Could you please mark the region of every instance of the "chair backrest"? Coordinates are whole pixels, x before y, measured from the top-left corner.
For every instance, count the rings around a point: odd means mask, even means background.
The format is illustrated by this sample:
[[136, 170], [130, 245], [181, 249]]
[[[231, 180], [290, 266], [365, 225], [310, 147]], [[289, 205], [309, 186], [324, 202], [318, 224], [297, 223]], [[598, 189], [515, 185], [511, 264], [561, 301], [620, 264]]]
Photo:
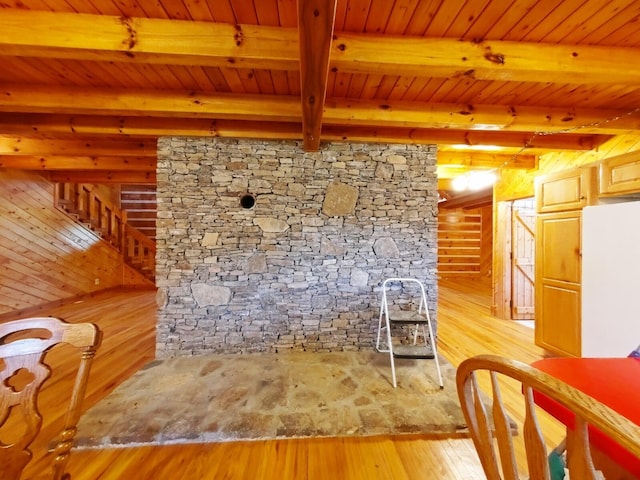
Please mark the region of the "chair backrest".
[[[80, 350], [79, 365], [65, 420], [64, 428], [55, 451], [53, 478], [57, 480], [62, 477], [75, 434], [76, 426], [81, 413], [81, 403], [84, 397], [91, 361], [100, 342], [101, 334], [97, 327], [90, 323], [69, 324], [60, 319], [49, 317], [38, 317], [0, 323], [0, 478], [7, 480], [19, 479], [23, 470], [32, 457], [29, 447], [39, 433], [42, 423], [42, 417], [38, 409], [37, 399], [43, 384], [51, 373], [50, 369], [44, 362], [46, 353], [54, 346], [61, 343], [66, 343]], [[2, 437], [3, 426], [14, 427], [20, 425], [21, 436], [7, 441]]]
[[[519, 479], [521, 473], [525, 470], [524, 465], [517, 465], [509, 419], [502, 398], [501, 387], [510, 382], [509, 388], [514, 387], [511, 380], [503, 381], [502, 376], [515, 380], [521, 385], [525, 409], [523, 430], [528, 476], [531, 480], [550, 480], [550, 472], [547, 448], [536, 414], [534, 395], [541, 394], [563, 406], [575, 415], [574, 428], [567, 428], [567, 466], [571, 479], [592, 480], [598, 479], [590, 453], [588, 426], [593, 426], [614, 440], [640, 459], [640, 427], [603, 404], [573, 387], [541, 371], [523, 363], [491, 355], [480, 355], [463, 361], [457, 371], [457, 385], [459, 397], [471, 436], [488, 480], [503, 480]], [[480, 392], [477, 373], [486, 370], [490, 379], [491, 392]], [[485, 409], [485, 401], [490, 408]]]

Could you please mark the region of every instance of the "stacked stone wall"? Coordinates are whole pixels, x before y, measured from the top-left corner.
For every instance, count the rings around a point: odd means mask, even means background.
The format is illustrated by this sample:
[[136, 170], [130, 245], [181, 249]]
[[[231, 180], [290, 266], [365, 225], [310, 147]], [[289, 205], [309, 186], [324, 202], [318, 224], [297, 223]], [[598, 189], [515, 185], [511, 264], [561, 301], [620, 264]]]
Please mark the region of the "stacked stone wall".
[[225, 139], [169, 137], [159, 139], [158, 151], [157, 286], [160, 306], [157, 339], [157, 357], [214, 353], [278, 351], [284, 349], [319, 351], [370, 349], [375, 345], [380, 299], [380, 285], [385, 278], [401, 276], [421, 279], [427, 286], [432, 322], [436, 324], [437, 278], [437, 190], [435, 146], [347, 144], [323, 144], [321, 152], [305, 153], [300, 143]]

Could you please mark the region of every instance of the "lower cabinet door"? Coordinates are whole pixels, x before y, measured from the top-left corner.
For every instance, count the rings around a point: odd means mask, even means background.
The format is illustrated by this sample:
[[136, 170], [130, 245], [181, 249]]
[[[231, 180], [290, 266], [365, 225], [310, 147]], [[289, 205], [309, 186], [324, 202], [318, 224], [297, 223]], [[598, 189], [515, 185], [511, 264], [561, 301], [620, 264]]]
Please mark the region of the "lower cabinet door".
[[580, 285], [568, 284], [563, 284], [559, 282], [543, 283], [538, 290], [539, 297], [537, 301], [539, 306], [536, 310], [536, 345], [558, 354], [578, 357], [581, 356], [581, 298]]

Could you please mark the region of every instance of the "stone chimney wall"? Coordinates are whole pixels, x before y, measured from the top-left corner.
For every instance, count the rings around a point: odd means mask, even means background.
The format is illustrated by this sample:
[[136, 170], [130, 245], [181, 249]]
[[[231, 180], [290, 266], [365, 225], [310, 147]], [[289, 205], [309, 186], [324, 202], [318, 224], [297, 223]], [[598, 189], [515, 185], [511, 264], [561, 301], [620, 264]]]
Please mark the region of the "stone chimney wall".
[[157, 284], [159, 306], [157, 338], [157, 357], [240, 352], [271, 352], [286, 349], [319, 351], [374, 349], [380, 302], [380, 285], [385, 278], [398, 276], [418, 278], [427, 284], [432, 322], [436, 325], [437, 279], [437, 189], [436, 146], [349, 144], [334, 143], [322, 146], [322, 152], [305, 153], [298, 142], [169, 137], [159, 139], [158, 150]]

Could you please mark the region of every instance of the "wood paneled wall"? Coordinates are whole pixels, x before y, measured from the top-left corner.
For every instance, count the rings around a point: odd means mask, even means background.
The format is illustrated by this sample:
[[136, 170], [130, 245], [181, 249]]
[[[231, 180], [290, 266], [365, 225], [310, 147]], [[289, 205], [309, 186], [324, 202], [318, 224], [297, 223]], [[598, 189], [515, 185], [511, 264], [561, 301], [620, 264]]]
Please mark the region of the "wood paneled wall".
[[491, 278], [492, 270], [493, 251], [492, 247], [493, 241], [493, 210], [492, 205], [488, 205], [481, 208], [480, 211], [482, 220], [481, 235], [480, 269], [480, 273], [482, 277]]
[[149, 285], [147, 281], [136, 273], [125, 267], [119, 253], [95, 234], [54, 207], [53, 184], [36, 174], [21, 171], [0, 169], [0, 282], [0, 320], [3, 315], [85, 295], [103, 289], [125, 285]]
[[492, 210], [491, 206], [475, 209], [466, 209], [444, 210], [438, 214], [438, 270], [440, 276], [463, 275], [490, 275], [492, 259]]

